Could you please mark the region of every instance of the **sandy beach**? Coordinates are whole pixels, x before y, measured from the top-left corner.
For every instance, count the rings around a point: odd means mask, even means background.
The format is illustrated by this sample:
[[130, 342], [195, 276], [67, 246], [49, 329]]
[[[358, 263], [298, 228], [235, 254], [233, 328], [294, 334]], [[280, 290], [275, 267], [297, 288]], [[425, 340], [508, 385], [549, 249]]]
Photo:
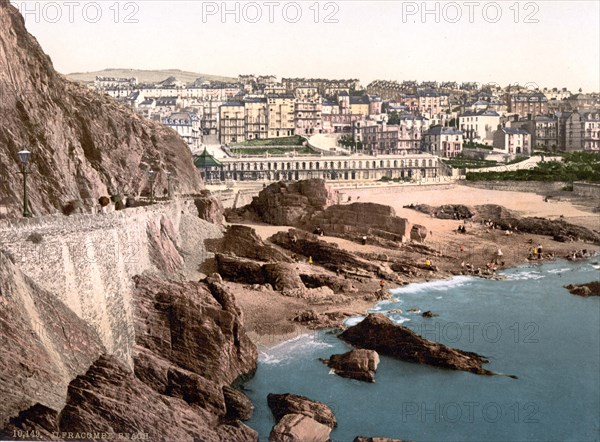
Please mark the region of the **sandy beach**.
[[[398, 216], [407, 218], [411, 224], [422, 224], [429, 230], [430, 234], [425, 243], [434, 252], [426, 253], [413, 250], [406, 246], [393, 250], [372, 245], [363, 245], [340, 238], [325, 235], [320, 239], [337, 244], [340, 248], [359, 254], [386, 254], [391, 260], [400, 259], [423, 263], [426, 258], [431, 259], [438, 271], [424, 272], [418, 276], [403, 279], [403, 284], [447, 278], [465, 272], [464, 263], [484, 269], [486, 264], [496, 256], [498, 249], [502, 249], [504, 265], [499, 270], [528, 262], [528, 257], [533, 245], [542, 244], [546, 253], [553, 253], [558, 260], [564, 258], [570, 251], [584, 249], [597, 252], [600, 248], [594, 245], [578, 242], [560, 243], [547, 236], [519, 233], [508, 236], [501, 230], [490, 229], [478, 223], [466, 222], [467, 234], [459, 234], [456, 230], [464, 221], [438, 219], [402, 206], [413, 204], [425, 204], [436, 206], [447, 204], [462, 204], [470, 206], [489, 204], [500, 204], [521, 217], [533, 216], [556, 219], [562, 216], [566, 221], [596, 230], [600, 229], [598, 214], [593, 212], [593, 204], [581, 199], [553, 198], [546, 202], [541, 194], [521, 192], [492, 190], [457, 185], [439, 186], [348, 189], [341, 190], [343, 202], [370, 202], [393, 206]], [[270, 346], [309, 330], [292, 319], [307, 310], [319, 313], [339, 313], [345, 316], [363, 314], [375, 304], [374, 295], [379, 289], [379, 280], [352, 281], [357, 291], [348, 294], [338, 303], [320, 305], [312, 300], [284, 296], [275, 291], [254, 289], [246, 285], [228, 282], [228, 286], [233, 290], [244, 314], [245, 323], [253, 340], [260, 346]], [[249, 223], [264, 241], [279, 231], [287, 231], [289, 227]], [[310, 272], [310, 265], [306, 262], [297, 262], [297, 270]], [[398, 286], [386, 282], [385, 289], [391, 289]], [[343, 318], [336, 323], [341, 325]]]

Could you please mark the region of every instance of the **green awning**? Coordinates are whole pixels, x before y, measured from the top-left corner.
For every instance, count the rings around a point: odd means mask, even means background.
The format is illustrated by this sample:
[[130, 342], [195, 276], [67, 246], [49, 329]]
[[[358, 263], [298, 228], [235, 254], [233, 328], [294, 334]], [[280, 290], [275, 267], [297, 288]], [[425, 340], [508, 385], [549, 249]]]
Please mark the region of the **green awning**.
[[205, 147], [204, 151], [198, 156], [194, 159], [194, 163], [197, 168], [204, 169], [214, 167], [221, 167], [224, 165], [214, 157], [207, 152], [207, 148]]

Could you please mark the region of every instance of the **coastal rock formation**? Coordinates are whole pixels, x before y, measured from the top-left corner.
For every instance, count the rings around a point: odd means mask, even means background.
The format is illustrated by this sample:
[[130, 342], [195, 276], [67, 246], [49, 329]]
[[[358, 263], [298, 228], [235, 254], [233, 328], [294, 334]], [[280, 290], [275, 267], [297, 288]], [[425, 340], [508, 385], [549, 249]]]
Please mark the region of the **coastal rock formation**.
[[372, 437], [358, 436], [352, 441], [355, 442], [403, 442], [402, 440], [390, 438], [380, 437]]
[[306, 225], [306, 229], [311, 231], [318, 227], [328, 235], [335, 235], [359, 239], [366, 235], [379, 237], [391, 241], [401, 242], [409, 238], [411, 227], [406, 219], [397, 217], [393, 207], [372, 203], [354, 203], [345, 205], [333, 205], [314, 215]]
[[269, 408], [270, 408], [276, 421], [282, 419], [285, 415], [294, 414], [306, 416], [332, 429], [338, 425], [333, 411], [326, 405], [320, 402], [311, 400], [303, 396], [291, 394], [287, 394], [269, 394], [267, 398]]
[[241, 314], [235, 303], [235, 298], [219, 284], [214, 282], [208, 285], [193, 282], [183, 283], [162, 280], [152, 275], [142, 275], [134, 278], [135, 286], [134, 298], [136, 306], [135, 320], [136, 344], [147, 349], [156, 355], [183, 369], [193, 372], [221, 386], [228, 385], [241, 376], [252, 373], [256, 368], [257, 350], [243, 330]]
[[258, 196], [254, 198], [251, 204], [238, 209], [225, 212], [227, 218], [231, 214], [236, 219], [240, 217], [247, 220], [257, 220], [274, 225], [297, 226], [309, 220], [314, 213], [324, 210], [327, 206], [336, 203], [335, 194], [325, 183], [323, 179], [311, 179], [290, 183], [278, 182], [270, 185], [261, 191]]
[[340, 355], [333, 355], [327, 360], [322, 360], [326, 365], [334, 370], [335, 373], [340, 376], [368, 382], [375, 382], [375, 374], [379, 361], [379, 356], [376, 351], [363, 349], [356, 349]]
[[[79, 200], [87, 210], [96, 205], [99, 197], [119, 193], [134, 195], [149, 194], [150, 186], [147, 171], [151, 168], [157, 172], [153, 186], [155, 195], [163, 195], [168, 187], [166, 171], [172, 172], [174, 188], [177, 192], [189, 194], [197, 193], [201, 186], [199, 174], [193, 164], [191, 153], [185, 142], [173, 130], [139, 116], [129, 108], [112, 99], [66, 79], [55, 71], [50, 59], [43, 51], [35, 38], [26, 31], [23, 17], [9, 1], [0, 1], [0, 109], [3, 124], [0, 128], [0, 168], [7, 176], [18, 177], [20, 164], [16, 153], [25, 147], [32, 152], [31, 162], [33, 172], [29, 177], [29, 186], [37, 190], [29, 195], [33, 214], [57, 213], [70, 201]], [[21, 179], [8, 179], [1, 182], [5, 215], [16, 215], [21, 212], [22, 190]]]
[[210, 241], [209, 249], [214, 252], [224, 254], [232, 254], [244, 258], [266, 262], [292, 262], [291, 258], [271, 245], [267, 244], [259, 237], [254, 229], [250, 227], [242, 225], [229, 225], [222, 239]]
[[441, 344], [429, 341], [415, 334], [412, 330], [396, 324], [383, 314], [369, 314], [362, 322], [344, 331], [339, 337], [343, 340], [360, 348], [372, 349], [382, 354], [398, 358], [404, 361], [435, 366], [448, 369], [466, 371], [483, 375], [491, 375], [495, 373], [481, 367], [489, 361], [475, 353], [453, 349]]
[[288, 232], [280, 232], [268, 239], [273, 243], [290, 251], [296, 254], [312, 258], [315, 263], [335, 272], [346, 272], [350, 271], [356, 273], [372, 272], [377, 273], [380, 269], [377, 265], [362, 259], [351, 253], [341, 249], [335, 244], [319, 240], [318, 236], [299, 230], [292, 229]]
[[331, 428], [318, 422], [311, 418], [300, 414], [286, 414], [281, 418], [273, 428], [269, 437], [269, 442], [328, 442]]
[[249, 398], [245, 394], [238, 390], [228, 386], [223, 386], [223, 392], [227, 413], [225, 418], [232, 420], [248, 420], [252, 417], [254, 406]]
[[585, 284], [572, 284], [565, 286], [571, 294], [584, 297], [595, 296], [600, 296], [600, 281], [595, 281]]
[[161, 440], [194, 441], [200, 439], [207, 441], [222, 441], [222, 434], [235, 434], [235, 440], [246, 441], [255, 441], [259, 439], [254, 431], [242, 424], [233, 422], [221, 425], [216, 416], [201, 408], [188, 406], [187, 402], [179, 398], [160, 394], [140, 380], [111, 356], [103, 356], [95, 362], [85, 375], [77, 377], [70, 385], [67, 404], [60, 414], [59, 427], [61, 432], [86, 433], [90, 432], [119, 433], [128, 433], [132, 435], [147, 435], [148, 440]]
[[301, 279], [294, 265], [287, 263], [270, 263], [262, 264], [253, 260], [244, 259], [231, 255], [216, 254], [216, 258], [217, 268], [220, 275], [227, 280], [251, 285], [258, 284], [269, 284], [276, 290], [283, 292], [303, 292], [306, 288]]
[[223, 214], [224, 210], [223, 206], [219, 198], [209, 195], [198, 198], [195, 198], [194, 202], [197, 208], [198, 212], [200, 218], [208, 222], [215, 224], [223, 224], [224, 216]]
[[585, 227], [572, 224], [560, 219], [556, 220], [552, 220], [536, 217], [528, 217], [526, 218], [506, 218], [493, 220], [499, 227], [505, 230], [512, 229], [518, 229], [519, 232], [543, 235], [559, 238], [569, 238], [572, 240], [578, 240], [587, 241], [594, 244], [600, 244], [600, 234]]
[[444, 205], [436, 207], [425, 204], [411, 204], [403, 207], [418, 211], [432, 216], [439, 219], [453, 219], [457, 220], [470, 219], [474, 216], [474, 212], [473, 208], [463, 205]]

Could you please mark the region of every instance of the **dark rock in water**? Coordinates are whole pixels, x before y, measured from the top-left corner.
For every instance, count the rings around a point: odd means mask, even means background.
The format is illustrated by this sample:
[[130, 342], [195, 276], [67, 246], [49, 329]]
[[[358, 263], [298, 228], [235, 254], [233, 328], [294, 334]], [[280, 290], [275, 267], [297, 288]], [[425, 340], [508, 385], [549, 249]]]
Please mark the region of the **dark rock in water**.
[[330, 428], [335, 428], [337, 424], [335, 416], [332, 410], [326, 405], [320, 402], [309, 399], [305, 397], [287, 393], [289, 394], [269, 394], [267, 398], [269, 406], [277, 422], [286, 415], [293, 414], [297, 414], [306, 416]]
[[[402, 442], [404, 441], [402, 440], [389, 438], [381, 437], [370, 437], [358, 436], [352, 441], [355, 442]], [[403, 442], [408, 442], [409, 441], [405, 441]]]
[[600, 296], [600, 281], [594, 281], [589, 283], [583, 284], [571, 284], [564, 287], [569, 290], [571, 294], [584, 297], [596, 296]]
[[326, 365], [334, 370], [337, 375], [362, 381], [371, 382], [375, 382], [375, 374], [379, 361], [379, 356], [376, 351], [363, 349], [356, 349], [344, 354], [338, 355], [332, 355], [329, 360], [322, 360]]
[[425, 318], [431, 318], [439, 315], [432, 313], [434, 312], [428, 311], [426, 311], [422, 313], [422, 316]]
[[395, 357], [408, 362], [430, 365], [442, 368], [465, 371], [485, 375], [493, 375], [494, 373], [481, 367], [489, 361], [475, 353], [453, 349], [441, 344], [429, 341], [417, 335], [411, 329], [395, 324], [383, 314], [370, 314], [360, 323], [347, 329], [341, 334], [340, 338], [356, 347], [370, 349], [385, 355]]
[[286, 414], [281, 418], [273, 428], [269, 437], [269, 442], [328, 442], [331, 428], [316, 421], [308, 416], [300, 414]]
[[249, 420], [252, 416], [254, 407], [250, 399], [245, 394], [238, 390], [228, 386], [223, 386], [223, 393], [227, 411], [226, 418], [233, 420]]

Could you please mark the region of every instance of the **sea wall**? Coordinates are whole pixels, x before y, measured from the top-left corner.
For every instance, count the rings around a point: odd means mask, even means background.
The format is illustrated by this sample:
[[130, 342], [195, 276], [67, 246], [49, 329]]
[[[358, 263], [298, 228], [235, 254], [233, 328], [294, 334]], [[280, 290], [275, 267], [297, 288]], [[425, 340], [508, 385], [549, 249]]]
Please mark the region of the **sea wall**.
[[469, 181], [461, 181], [460, 184], [470, 187], [483, 188], [483, 189], [507, 191], [526, 192], [536, 193], [555, 192], [560, 191], [568, 184], [563, 182], [526, 181], [479, 181], [475, 182]]
[[[131, 298], [132, 288], [132, 276], [148, 271], [162, 271], [160, 263], [170, 261], [159, 257], [166, 254], [185, 254], [188, 249], [198, 263], [211, 257], [204, 245], [204, 239], [222, 237], [221, 227], [199, 219], [197, 210], [193, 199], [179, 199], [172, 202], [114, 212], [108, 214], [61, 216], [55, 215], [36, 218], [0, 220], [0, 247], [25, 274], [42, 287], [59, 297], [73, 312], [96, 330], [107, 350], [131, 367], [131, 350], [134, 338]], [[185, 268], [181, 268], [181, 277], [186, 278]]]
[[573, 182], [573, 191], [577, 196], [591, 197], [596, 199], [600, 199], [600, 184], [580, 182]]

